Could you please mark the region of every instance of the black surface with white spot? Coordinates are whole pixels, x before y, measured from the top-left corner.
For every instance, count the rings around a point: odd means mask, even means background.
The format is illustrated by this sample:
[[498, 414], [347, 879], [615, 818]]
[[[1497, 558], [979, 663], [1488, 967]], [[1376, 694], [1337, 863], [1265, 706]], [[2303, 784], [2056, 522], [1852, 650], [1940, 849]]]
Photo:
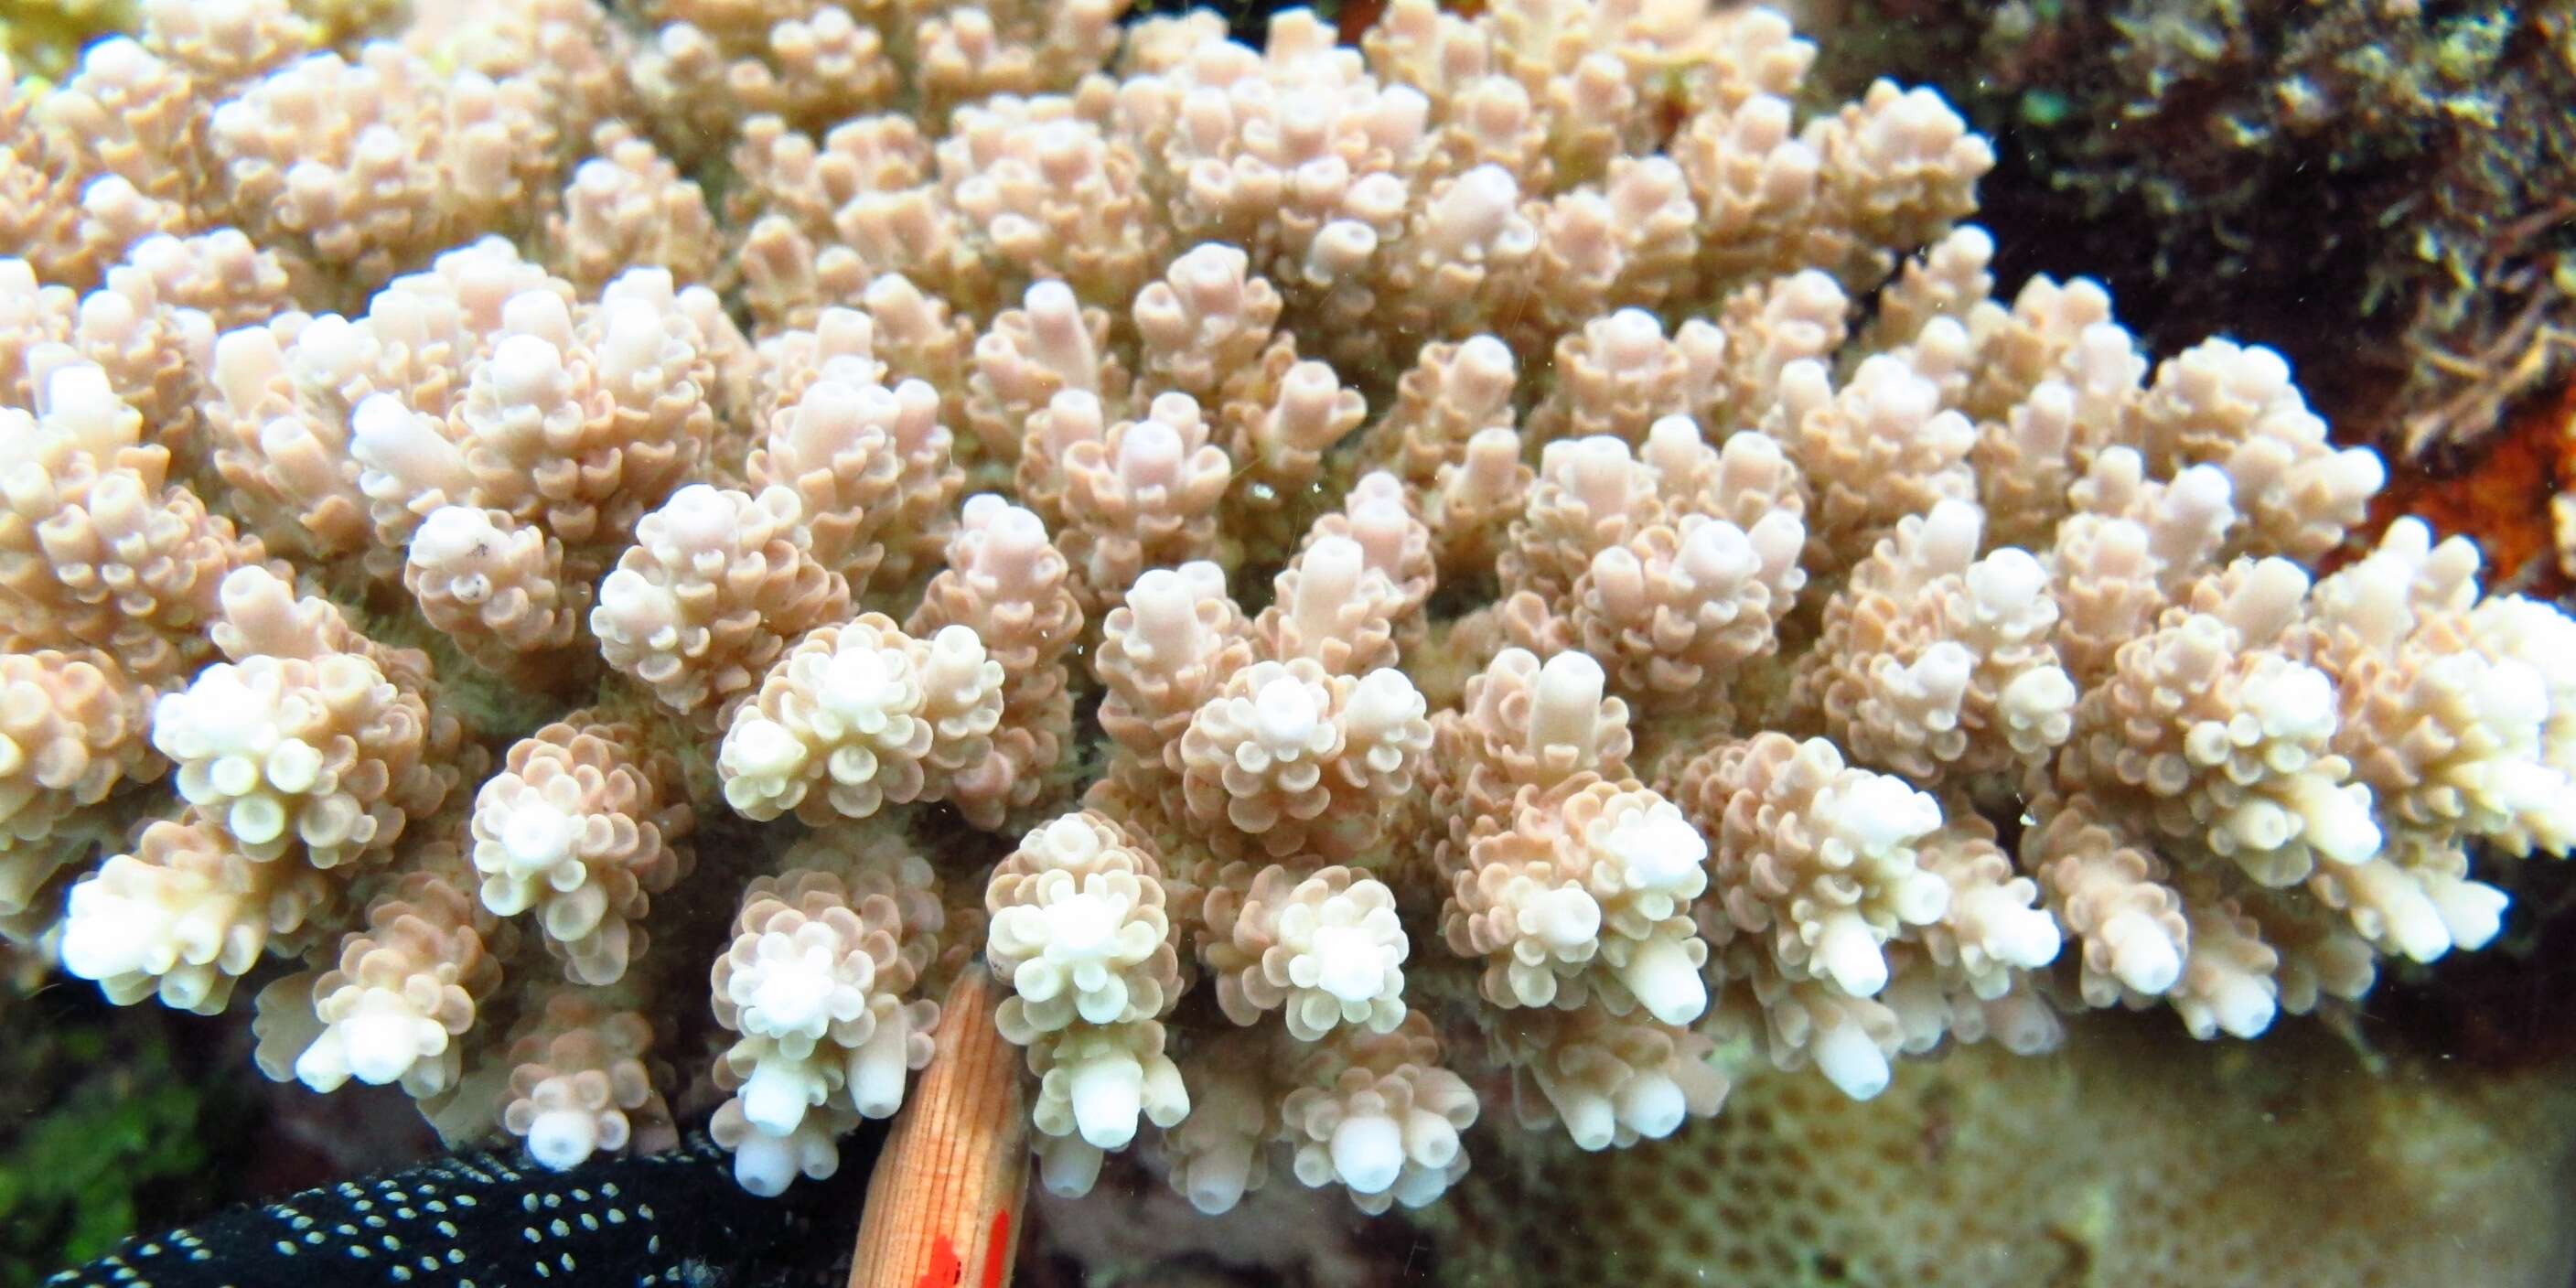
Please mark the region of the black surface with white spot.
[[262, 1209], [238, 1209], [159, 1236], [130, 1240], [114, 1254], [48, 1279], [47, 1288], [242, 1288], [403, 1285], [425, 1288], [522, 1288], [557, 1285], [714, 1288], [816, 1282], [813, 1262], [845, 1255], [858, 1213], [867, 1150], [845, 1147], [843, 1173], [828, 1184], [800, 1183], [778, 1200], [744, 1193], [731, 1178], [731, 1157], [699, 1134], [679, 1150], [651, 1157], [596, 1160], [566, 1173], [549, 1172], [512, 1155], [480, 1151], [448, 1156], [399, 1173], [305, 1191]]

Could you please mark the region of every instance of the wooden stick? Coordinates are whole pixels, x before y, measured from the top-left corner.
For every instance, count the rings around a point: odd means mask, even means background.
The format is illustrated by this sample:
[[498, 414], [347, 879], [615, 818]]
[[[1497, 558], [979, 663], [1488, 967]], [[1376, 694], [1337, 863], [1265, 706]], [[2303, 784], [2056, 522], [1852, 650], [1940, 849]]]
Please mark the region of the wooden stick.
[[1010, 1282], [1030, 1169], [1020, 1052], [1001, 1038], [992, 1021], [995, 986], [979, 964], [964, 971], [948, 990], [936, 1036], [936, 1055], [898, 1117], [871, 1177], [848, 1283], [849, 1288], [1002, 1288]]

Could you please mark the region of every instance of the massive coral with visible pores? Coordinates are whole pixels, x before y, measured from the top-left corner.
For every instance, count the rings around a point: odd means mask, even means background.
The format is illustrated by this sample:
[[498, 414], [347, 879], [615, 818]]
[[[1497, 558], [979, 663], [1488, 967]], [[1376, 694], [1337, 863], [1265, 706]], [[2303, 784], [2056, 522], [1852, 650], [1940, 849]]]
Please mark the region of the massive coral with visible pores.
[[1304, 11], [1279, 14], [1257, 52], [1206, 15], [1117, 22], [1117, 4], [438, 3], [400, 29], [335, 39], [271, 0], [204, 9], [146, 0], [140, 31], [1, 105], [0, 576], [0, 908], [11, 931], [113, 996], [214, 1012], [255, 990], [262, 1068], [315, 1086], [400, 1084], [451, 1137], [509, 1130], [547, 1166], [656, 1142], [703, 1112], [755, 1191], [831, 1173], [840, 1134], [898, 1108], [955, 973], [980, 960], [1005, 992], [997, 1024], [1026, 1053], [1043, 1181], [1079, 1193], [1127, 1150], [1209, 1212], [1267, 1181], [1343, 1189], [1364, 1210], [1428, 1203], [1464, 1173], [1479, 1120], [1623, 1148], [1721, 1110], [1721, 1054], [1754, 1054], [1868, 1099], [1905, 1056], [1968, 1041], [2047, 1051], [2068, 1008], [2168, 1006], [2194, 1036], [2244, 1036], [2365, 994], [2384, 958], [2424, 962], [2495, 939], [2508, 903], [2472, 856], [2563, 852], [2576, 837], [2576, 626], [2547, 605], [2479, 592], [2476, 551], [2409, 520], [2327, 573], [2383, 479], [2373, 454], [2333, 446], [2277, 355], [2219, 340], [2151, 359], [2091, 282], [2037, 279], [1998, 299], [1974, 195], [1992, 153], [1935, 94], [1885, 83], [1827, 113], [1793, 107], [1813, 50], [1767, 9], [1508, 0], [1468, 18], [1397, 0], [1353, 49]]

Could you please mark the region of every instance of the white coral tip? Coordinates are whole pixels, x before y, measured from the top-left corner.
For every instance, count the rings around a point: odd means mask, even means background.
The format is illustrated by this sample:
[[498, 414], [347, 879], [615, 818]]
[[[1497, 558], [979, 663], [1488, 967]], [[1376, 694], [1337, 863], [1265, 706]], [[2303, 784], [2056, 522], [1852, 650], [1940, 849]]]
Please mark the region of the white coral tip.
[[1576, 887], [1564, 887], [1543, 893], [1534, 900], [1523, 914], [1523, 927], [1553, 949], [1572, 950], [1596, 940], [1599, 931], [1601, 914], [1599, 906], [1588, 893]]
[[1382, 1193], [1392, 1186], [1403, 1168], [1405, 1157], [1401, 1130], [1392, 1119], [1380, 1114], [1353, 1114], [1336, 1126], [1330, 1138], [1330, 1151], [1335, 1174], [1349, 1188], [1364, 1195]]
[[1828, 915], [1813, 947], [1818, 970], [1852, 996], [1865, 997], [1876, 995], [1888, 982], [1888, 966], [1877, 939], [1864, 919], [1848, 911]]
[[127, 917], [143, 909], [120, 907], [112, 895], [89, 901], [76, 897], [83, 892], [78, 889], [63, 919], [57, 950], [63, 968], [76, 977], [101, 981], [128, 974], [146, 971], [158, 944], [167, 945], [169, 931], [163, 926], [145, 928]]
[[411, 537], [410, 552], [415, 564], [438, 565], [461, 561], [481, 548], [504, 539], [504, 534], [493, 524], [487, 511], [471, 506], [449, 504], [431, 511]]
[[2126, 987], [2140, 994], [2159, 995], [2171, 989], [2181, 976], [2180, 948], [2154, 919], [2141, 912], [2130, 911], [2116, 915], [2101, 928], [2101, 940], [2111, 946], [2111, 973]]
[[526, 1135], [527, 1148], [531, 1157], [541, 1165], [555, 1171], [568, 1170], [580, 1164], [602, 1146], [599, 1117], [588, 1110], [566, 1108], [541, 1111], [531, 1122]]
[[849, 1056], [846, 1085], [855, 1107], [862, 1116], [872, 1119], [890, 1117], [902, 1104], [909, 1065], [910, 1016], [898, 1005], [880, 1016], [867, 1041]]
[[1987, 1005], [1987, 1029], [2005, 1049], [2017, 1055], [2034, 1056], [2055, 1050], [2063, 1041], [2064, 1029], [2051, 1007], [2032, 994], [2022, 992], [2010, 994]]
[[1104, 1158], [1103, 1151], [1082, 1141], [1050, 1139], [1040, 1144], [1040, 1181], [1049, 1192], [1061, 1197], [1078, 1198], [1088, 1194], [1096, 1183]]
[[1858, 1023], [1844, 1022], [1821, 1028], [1815, 1036], [1813, 1054], [1819, 1070], [1839, 1089], [1854, 1100], [1865, 1101], [1873, 1098], [1885, 1089], [1890, 1079], [1890, 1067], [1884, 1054]]
[[1677, 1082], [1659, 1073], [1640, 1072], [1623, 1083], [1616, 1093], [1616, 1110], [1618, 1121], [1642, 1138], [1661, 1139], [1675, 1131], [1687, 1116], [1687, 1100]]
[[2213, 982], [2202, 1001], [2209, 1007], [2211, 1018], [2221, 1030], [2235, 1037], [2248, 1038], [2258, 1036], [2268, 1028], [2276, 1013], [2277, 1005], [2273, 991], [2260, 976], [2230, 972]]
[[2510, 901], [2504, 891], [2481, 881], [2434, 882], [2428, 892], [2454, 943], [2463, 950], [2474, 950], [2485, 947], [2499, 933], [2503, 914]]
[[1550, 1097], [1574, 1144], [1585, 1151], [1597, 1151], [1608, 1147], [1615, 1138], [1617, 1120], [1614, 1107], [1607, 1097], [1588, 1091], [1571, 1090]]
[[735, 1145], [733, 1171], [737, 1183], [748, 1193], [764, 1198], [775, 1197], [783, 1193], [801, 1170], [801, 1152], [795, 1139], [754, 1129]]
[[760, 1029], [773, 1033], [819, 1033], [830, 1020], [829, 1013], [837, 985], [829, 973], [818, 965], [788, 955], [766, 961], [755, 982], [744, 1008], [757, 1014]]
[[1530, 745], [1533, 749], [1556, 745], [1574, 746], [1591, 752], [1607, 677], [1603, 666], [1586, 652], [1560, 652], [1546, 659], [1538, 672], [1530, 709]]
[[737, 778], [785, 779], [797, 773], [809, 757], [809, 748], [781, 723], [752, 714], [736, 722], [727, 735], [720, 750], [720, 768]]
[[[1872, 773], [1864, 775], [1834, 796], [1828, 824], [1862, 854], [1880, 854], [1910, 843], [1941, 826], [1938, 802], [1896, 777]], [[1824, 810], [1826, 797], [1820, 794], [1818, 808]]]
[[1672, 890], [1684, 897], [1694, 896], [1706, 886], [1702, 869], [1709, 851], [1705, 838], [1668, 805], [1624, 819], [1610, 832], [1604, 846], [1617, 856], [1627, 871], [1631, 888], [1651, 890]]
[[784, 1137], [796, 1130], [810, 1104], [815, 1103], [811, 1076], [784, 1059], [764, 1059], [757, 1064], [740, 1092], [744, 1117], [759, 1130]]
[[1375, 998], [1385, 983], [1386, 971], [1376, 936], [1361, 926], [1325, 926], [1316, 930], [1312, 954], [1320, 966], [1314, 985], [1345, 1004], [1363, 1004]]
[[2336, 724], [2335, 693], [2331, 679], [2313, 667], [2295, 664], [2270, 677], [2270, 682], [2249, 684], [2244, 691], [2244, 708], [2258, 720], [2266, 737], [2278, 739], [2322, 738], [2331, 734]]
[[2027, 612], [2028, 606], [2047, 591], [2048, 575], [2037, 559], [2027, 552], [2016, 547], [2005, 547], [1978, 561], [1967, 570], [1965, 578], [1970, 593], [1987, 613], [2000, 617]]
[[1407, 1157], [1427, 1169], [1445, 1169], [1459, 1156], [1460, 1144], [1456, 1127], [1445, 1117], [1417, 1106], [1410, 1115], [1405, 1127], [1403, 1148]]
[[1251, 1165], [1255, 1154], [1252, 1140], [1246, 1139], [1195, 1158], [1188, 1170], [1186, 1197], [1193, 1207], [1203, 1215], [1220, 1215], [1236, 1207], [1249, 1186]]
[[1941, 920], [1948, 910], [1950, 895], [1948, 884], [1932, 873], [1917, 870], [1903, 874], [1895, 879], [1891, 892], [1891, 905], [1898, 920], [1908, 925], [1931, 925]]
[[[402, 1078], [419, 1058], [444, 1048], [444, 1031], [398, 1005], [363, 1009], [336, 1026], [344, 1060], [350, 1073], [368, 1085], [388, 1085]], [[442, 1040], [424, 1051], [424, 1028]]]
[[2007, 684], [2000, 697], [2000, 705], [2010, 718], [2023, 727], [2040, 726], [2072, 710], [2079, 695], [2070, 677], [2059, 667], [2050, 665], [2023, 672]]
[[2383, 904], [2381, 910], [2386, 919], [2388, 939], [2404, 955], [2417, 962], [2430, 962], [2444, 955], [2453, 945], [2449, 931], [2430, 899], [2416, 890]]
[[1619, 978], [1651, 1015], [1663, 1023], [1680, 1026], [1695, 1022], [1707, 1007], [1707, 989], [1681, 940], [1658, 937], [1635, 946], [1618, 970]]
[[1068, 1094], [1082, 1141], [1100, 1150], [1121, 1149], [1133, 1139], [1142, 1105], [1145, 1072], [1133, 1057], [1113, 1056], [1085, 1061], [1072, 1072]]
[[2056, 958], [2061, 946], [2061, 935], [2055, 920], [2037, 909], [2017, 909], [1999, 920], [1987, 942], [1987, 950], [1997, 961], [2029, 971], [2043, 968]]
[[1190, 1102], [1185, 1081], [1178, 1067], [1170, 1058], [1157, 1051], [1143, 1066], [1142, 1107], [1145, 1118], [1158, 1128], [1172, 1128], [1184, 1120], [1190, 1112]]
[[500, 847], [509, 860], [509, 876], [526, 879], [545, 873], [571, 856], [578, 825], [569, 814], [542, 800], [530, 800], [510, 812], [500, 828]]
[[298, 1081], [315, 1091], [326, 1093], [346, 1084], [351, 1074], [343, 1039], [337, 1028], [327, 1028], [296, 1056], [291, 1070]]
[[1263, 685], [1253, 696], [1254, 720], [1259, 741], [1269, 748], [1296, 749], [1311, 743], [1324, 714], [1321, 705], [1307, 684], [1291, 676], [1283, 675]]
[[2367, 862], [2380, 853], [2385, 837], [2372, 815], [2371, 799], [2366, 789], [2354, 784], [2332, 789], [2320, 783], [2299, 802], [2306, 838], [2318, 853], [2335, 862], [2349, 865]]
[[1966, 893], [1960, 900], [1957, 919], [1961, 931], [1990, 957], [2003, 964], [2027, 970], [2039, 969], [2055, 959], [2062, 942], [2056, 919], [2041, 910], [2025, 906], [2013, 898], [2008, 887], [1991, 887]]
[[[1111, 953], [1127, 912], [1125, 902], [1091, 889], [1046, 905], [1042, 910], [1045, 932], [1045, 955], [1050, 961], [1073, 965], [1095, 962]], [[1052, 994], [1051, 987], [1045, 993], [1031, 997], [1041, 1001]], [[1031, 988], [1022, 988], [1024, 994], [1034, 993]]]

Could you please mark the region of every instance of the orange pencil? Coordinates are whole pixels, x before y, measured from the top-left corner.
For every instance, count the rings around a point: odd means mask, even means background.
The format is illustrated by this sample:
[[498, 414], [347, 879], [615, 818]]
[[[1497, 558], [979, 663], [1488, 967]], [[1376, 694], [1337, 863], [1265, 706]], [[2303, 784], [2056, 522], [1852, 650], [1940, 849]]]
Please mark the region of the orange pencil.
[[851, 1288], [1003, 1288], [1010, 1280], [1030, 1166], [1020, 1051], [1002, 1040], [993, 1024], [994, 988], [980, 964], [962, 973], [949, 990], [936, 1036], [937, 1053], [899, 1116], [871, 1178], [848, 1283]]

